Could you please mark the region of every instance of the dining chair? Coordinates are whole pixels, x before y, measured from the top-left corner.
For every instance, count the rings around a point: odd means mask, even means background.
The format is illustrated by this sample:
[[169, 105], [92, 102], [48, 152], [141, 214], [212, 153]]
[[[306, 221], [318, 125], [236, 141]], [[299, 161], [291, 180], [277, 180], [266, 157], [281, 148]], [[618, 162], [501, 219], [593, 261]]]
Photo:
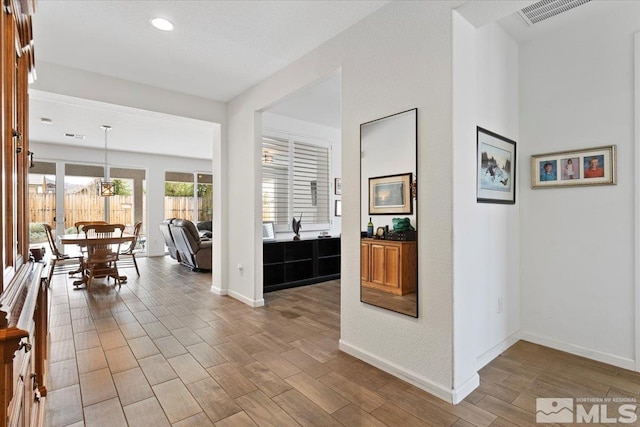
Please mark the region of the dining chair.
[[85, 261], [85, 268], [87, 272], [87, 290], [90, 289], [92, 282], [95, 277], [106, 277], [108, 283], [109, 277], [113, 277], [120, 289], [121, 281], [118, 271], [117, 262], [119, 257], [123, 234], [125, 226], [121, 224], [108, 224], [104, 225], [96, 224], [83, 226], [83, 230], [85, 235], [85, 245], [87, 249], [87, 257]]
[[50, 261], [50, 266], [47, 283], [50, 287], [53, 275], [67, 272], [71, 275], [77, 273], [82, 273], [84, 269], [84, 257], [82, 254], [70, 255], [60, 252], [56, 245], [51, 226], [47, 224], [42, 224], [45, 232], [51, 253]]
[[[80, 235], [83, 231], [84, 227], [88, 226], [89, 225], [104, 225], [109, 224], [105, 221], [95, 220], [97, 221], [78, 221], [74, 223], [74, 227], [76, 228], [76, 233]], [[80, 250], [83, 255], [86, 255], [86, 247], [82, 246]]]
[[125, 249], [120, 252], [120, 257], [118, 261], [119, 268], [125, 268], [133, 266], [136, 270], [137, 276], [140, 277], [140, 275], [136, 259], [136, 247], [138, 243], [140, 231], [141, 231], [142, 222], [140, 220], [134, 224], [133, 231], [134, 239]]
[[109, 224], [105, 221], [78, 221], [74, 223], [74, 227], [75, 227], [78, 234], [82, 233], [84, 227], [90, 225], [104, 225]]

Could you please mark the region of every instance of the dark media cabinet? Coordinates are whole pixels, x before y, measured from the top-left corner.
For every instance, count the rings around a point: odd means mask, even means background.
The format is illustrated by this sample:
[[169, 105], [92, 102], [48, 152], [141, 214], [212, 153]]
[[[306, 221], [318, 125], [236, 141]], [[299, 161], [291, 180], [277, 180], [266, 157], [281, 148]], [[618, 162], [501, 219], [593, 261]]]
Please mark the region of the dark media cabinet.
[[324, 238], [268, 242], [263, 242], [263, 281], [264, 287], [263, 292], [268, 292], [327, 281], [340, 278], [340, 261], [341, 257], [340, 238]]

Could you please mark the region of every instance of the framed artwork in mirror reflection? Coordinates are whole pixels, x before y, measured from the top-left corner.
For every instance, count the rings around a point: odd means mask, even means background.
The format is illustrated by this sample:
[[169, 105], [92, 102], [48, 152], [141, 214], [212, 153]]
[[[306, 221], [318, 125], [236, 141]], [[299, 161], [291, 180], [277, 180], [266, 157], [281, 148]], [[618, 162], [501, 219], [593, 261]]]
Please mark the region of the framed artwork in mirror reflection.
[[402, 214], [413, 214], [413, 206], [411, 194], [412, 177], [412, 173], [404, 173], [404, 174], [376, 177], [369, 178], [369, 215]]

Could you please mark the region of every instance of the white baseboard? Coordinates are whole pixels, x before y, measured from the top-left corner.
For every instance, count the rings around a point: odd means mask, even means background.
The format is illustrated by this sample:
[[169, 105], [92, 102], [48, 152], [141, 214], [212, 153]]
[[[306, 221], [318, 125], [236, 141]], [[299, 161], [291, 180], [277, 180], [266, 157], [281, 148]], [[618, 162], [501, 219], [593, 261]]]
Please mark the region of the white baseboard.
[[632, 359], [622, 357], [580, 346], [555, 340], [551, 338], [540, 336], [526, 332], [520, 332], [520, 339], [569, 353], [587, 358], [615, 366], [630, 370], [635, 370], [635, 361]]
[[494, 359], [513, 345], [522, 338], [519, 330], [513, 334], [490, 349], [483, 354], [477, 357], [477, 365], [476, 370], [480, 370]]
[[480, 378], [477, 371], [473, 376], [459, 387], [454, 389], [452, 392], [452, 403], [455, 405], [459, 403], [472, 392], [480, 385]]
[[416, 373], [412, 372], [400, 367], [395, 364], [382, 359], [368, 352], [350, 344], [341, 339], [339, 341], [339, 349], [376, 367], [417, 387], [429, 393], [450, 403], [454, 402], [454, 391], [435, 383], [424, 377]]
[[219, 288], [213, 285], [212, 285], [210, 289], [212, 293], [222, 296], [228, 295], [228, 290]]
[[239, 293], [232, 290], [226, 290], [226, 295], [228, 295], [254, 308], [264, 306], [265, 302], [264, 299], [256, 300], [251, 299]]

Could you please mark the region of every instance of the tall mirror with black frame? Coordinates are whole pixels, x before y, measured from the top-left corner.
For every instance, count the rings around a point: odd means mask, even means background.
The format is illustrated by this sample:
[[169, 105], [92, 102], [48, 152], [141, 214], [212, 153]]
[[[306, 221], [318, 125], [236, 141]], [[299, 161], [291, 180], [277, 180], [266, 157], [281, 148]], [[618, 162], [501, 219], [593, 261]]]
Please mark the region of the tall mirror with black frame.
[[417, 207], [416, 203], [417, 183], [417, 109], [413, 109], [361, 124], [360, 128], [361, 146], [361, 301], [370, 304], [414, 317], [418, 317], [418, 276]]

